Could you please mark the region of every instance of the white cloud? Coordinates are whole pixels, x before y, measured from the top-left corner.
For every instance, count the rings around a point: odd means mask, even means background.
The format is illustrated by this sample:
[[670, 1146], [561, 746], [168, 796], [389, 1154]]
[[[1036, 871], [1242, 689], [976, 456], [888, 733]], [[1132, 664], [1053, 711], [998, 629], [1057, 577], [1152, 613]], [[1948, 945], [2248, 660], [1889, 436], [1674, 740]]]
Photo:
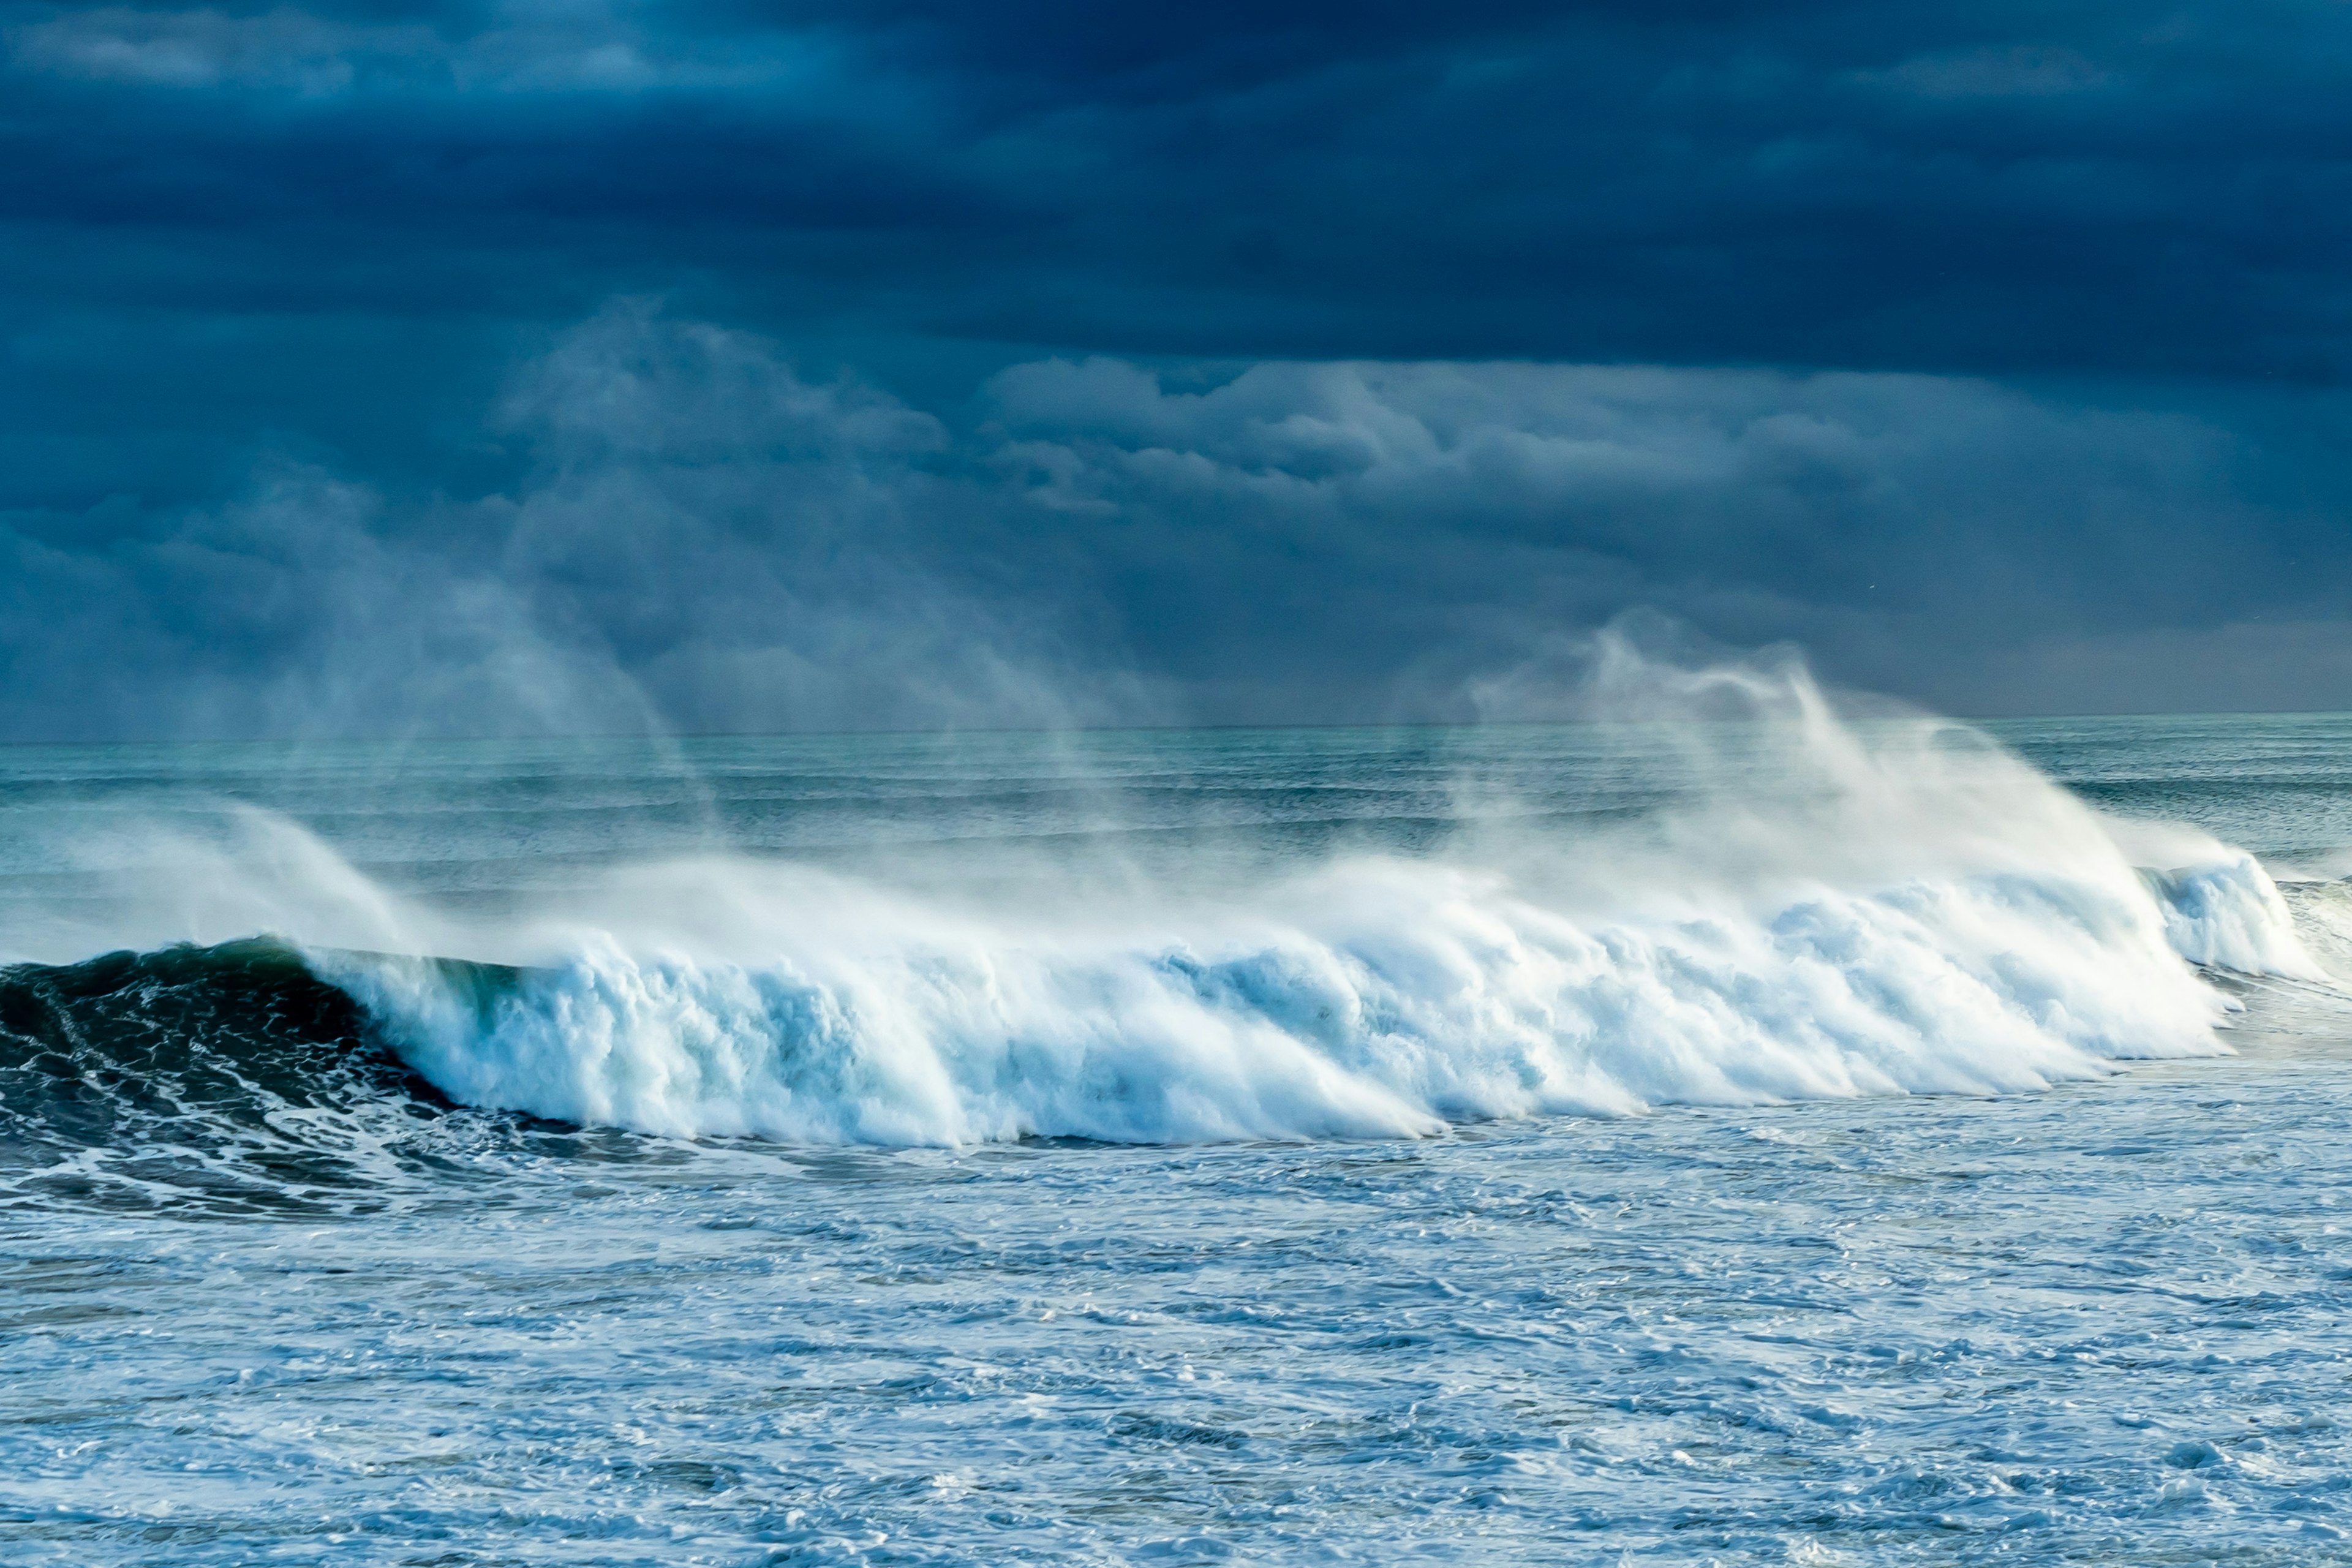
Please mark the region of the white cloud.
[[155, 9], [113, 6], [65, 10], [5, 32], [10, 55], [16, 68], [59, 77], [189, 89], [242, 89], [319, 99], [376, 85], [462, 92], [622, 93], [670, 88], [799, 87], [814, 90], [835, 62], [830, 47], [813, 36], [769, 32], [715, 41], [667, 37], [635, 25], [623, 6], [591, 5], [557, 7], [509, 5], [482, 31], [454, 37], [420, 23], [362, 25], [329, 20], [290, 6], [244, 16], [212, 8]]
[[439, 47], [431, 31], [420, 27], [354, 28], [289, 9], [236, 17], [217, 10], [148, 11], [121, 6], [69, 11], [42, 22], [11, 30], [7, 39], [17, 65], [62, 76], [192, 89], [242, 86], [283, 89], [310, 97], [343, 91], [354, 82], [354, 58], [428, 54]]

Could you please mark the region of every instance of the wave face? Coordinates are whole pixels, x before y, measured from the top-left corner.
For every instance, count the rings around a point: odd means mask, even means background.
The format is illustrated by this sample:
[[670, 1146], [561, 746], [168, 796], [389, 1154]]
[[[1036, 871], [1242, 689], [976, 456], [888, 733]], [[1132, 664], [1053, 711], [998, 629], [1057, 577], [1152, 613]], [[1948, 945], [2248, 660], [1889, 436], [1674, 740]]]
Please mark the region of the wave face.
[[[511, 891], [492, 913], [387, 884], [284, 818], [245, 813], [245, 843], [184, 861], [173, 895], [209, 900], [186, 923], [289, 936], [0, 971], [0, 1120], [15, 1166], [69, 1181], [74, 1149], [170, 1147], [195, 1182], [258, 1180], [271, 1162], [329, 1186], [410, 1158], [419, 1128], [459, 1106], [655, 1134], [905, 1147], [1044, 1137], [1139, 1142], [1419, 1135], [1473, 1120], [1906, 1093], [1997, 1094], [2098, 1076], [2128, 1058], [2216, 1053], [2231, 1007], [2212, 972], [2318, 977], [2285, 900], [2255, 858], [2193, 830], [2104, 816], [1970, 729], [1918, 719], [1843, 721], [1799, 670], [1752, 667], [1696, 673], [1635, 669], [1640, 721], [1497, 739], [1518, 770], [1423, 758], [1408, 833], [1298, 833], [1302, 779], [1368, 799], [1409, 770], [1351, 740], [1262, 767], [1277, 829], [1248, 842], [1196, 832], [1151, 861], [1060, 830], [1107, 815], [1102, 794], [1055, 781], [1081, 807], [998, 804], [983, 860], [818, 868], [809, 858], [725, 848], [594, 866], [575, 837], [562, 891]], [[1207, 738], [1159, 752], [1158, 799], [1244, 769], [1231, 739]], [[912, 822], [907, 759], [897, 756], [887, 817]], [[835, 772], [809, 793], [833, 812], [861, 785]], [[976, 808], [928, 820], [937, 837], [970, 837]], [[514, 815], [500, 799], [496, 853], [511, 857]]]
[[259, 1195], [275, 1205], [375, 1180], [388, 1121], [435, 1116], [440, 1100], [371, 1034], [363, 1011], [351, 995], [318, 977], [295, 950], [280, 942], [254, 941], [103, 955], [78, 964], [0, 967], [0, 1167], [13, 1191], [137, 1206], [151, 1201], [185, 1202], [192, 1193], [233, 1204]]

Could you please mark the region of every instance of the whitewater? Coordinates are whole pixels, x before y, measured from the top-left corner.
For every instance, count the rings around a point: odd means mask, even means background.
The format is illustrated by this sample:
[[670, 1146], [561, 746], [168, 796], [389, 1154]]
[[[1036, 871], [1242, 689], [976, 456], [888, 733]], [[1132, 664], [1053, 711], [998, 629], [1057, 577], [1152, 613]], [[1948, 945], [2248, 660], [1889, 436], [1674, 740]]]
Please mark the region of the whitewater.
[[1795, 664], [1619, 670], [1612, 702], [1575, 722], [1434, 729], [16, 749], [0, 758], [0, 1317], [13, 1347], [0, 1437], [0, 1539], [24, 1563], [1327, 1561], [2336, 1561], [2352, 1458], [2339, 1428], [2352, 1257], [2339, 1236], [2352, 1081], [2352, 719], [2098, 720], [1972, 726], [1825, 697]]

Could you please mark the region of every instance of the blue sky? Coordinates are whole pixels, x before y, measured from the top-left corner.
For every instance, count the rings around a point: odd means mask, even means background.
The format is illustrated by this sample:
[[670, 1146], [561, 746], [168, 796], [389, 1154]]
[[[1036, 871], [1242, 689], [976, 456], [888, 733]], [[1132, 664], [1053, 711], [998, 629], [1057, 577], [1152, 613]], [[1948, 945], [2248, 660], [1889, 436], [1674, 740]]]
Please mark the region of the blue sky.
[[2352, 705], [2346, 373], [2352, 360], [2352, 6], [2336, 0], [2147, 4], [945, 5], [941, 5], [0, 6], [0, 735], [18, 738], [431, 730], [1382, 719], [1459, 714], [1476, 676], [1635, 605], [1736, 645], [1795, 638], [1837, 679], [1975, 712]]

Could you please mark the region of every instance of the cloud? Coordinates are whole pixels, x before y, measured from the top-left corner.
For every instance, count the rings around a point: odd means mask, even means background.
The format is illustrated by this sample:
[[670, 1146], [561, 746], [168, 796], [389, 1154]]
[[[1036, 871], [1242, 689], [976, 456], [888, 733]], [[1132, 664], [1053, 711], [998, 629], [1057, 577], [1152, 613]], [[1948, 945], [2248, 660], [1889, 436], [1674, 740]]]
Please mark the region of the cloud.
[[[1294, 625], [1284, 666], [1363, 712], [1368, 668], [1442, 696], [1465, 670], [1563, 626], [1588, 626], [1635, 604], [1667, 608], [1738, 644], [1794, 637], [1817, 645], [1840, 676], [1969, 709], [2073, 706], [2088, 687], [2021, 679], [2017, 646], [2199, 628], [2294, 604], [2310, 618], [2328, 614], [2346, 560], [2325, 509], [2252, 493], [2270, 457], [2246, 435], [2178, 409], [2083, 405], [1966, 378], [1529, 364], [1284, 363], [1255, 366], [1207, 391], [1171, 390], [1130, 364], [1097, 361], [1016, 366], [992, 383], [995, 411], [1034, 496], [1150, 563], [1169, 602], [1217, 600], [1219, 624]], [[1250, 670], [1268, 668], [1264, 638], [1153, 639], [1147, 616], [1130, 616], [1156, 658], [1246, 703]], [[2200, 684], [2242, 687], [2241, 700], [2309, 699], [2320, 690], [2238, 659]], [[2156, 659], [2137, 705], [2164, 701], [2166, 661]], [[2309, 574], [2288, 588], [2288, 560]]]
[[1153, 717], [1152, 693], [1118, 669], [1090, 668], [1057, 641], [1052, 617], [1025, 620], [933, 574], [915, 545], [912, 515], [941, 507], [929, 465], [947, 442], [940, 422], [854, 381], [807, 382], [767, 343], [705, 325], [667, 323], [626, 301], [570, 333], [513, 377], [488, 426], [526, 447], [529, 464], [511, 492], [393, 502], [379, 486], [305, 465], [271, 460], [237, 500], [174, 515], [77, 519], [0, 514], [1, 732], [38, 737], [535, 733], [1058, 724]]
[[257, 16], [233, 16], [217, 10], [150, 11], [121, 7], [98, 7], [65, 13], [8, 29], [6, 37], [14, 60], [21, 69], [80, 79], [187, 89], [240, 86], [285, 89], [310, 97], [348, 89], [355, 77], [352, 55], [412, 55], [434, 41], [429, 32], [415, 28], [366, 28], [340, 26], [295, 10], [282, 9]]
[[285, 6], [239, 14], [216, 8], [15, 6], [32, 16], [4, 30], [13, 65], [23, 74], [142, 88], [237, 91], [320, 100], [359, 91], [436, 97], [473, 93], [605, 94], [663, 90], [733, 91], [785, 88], [811, 79], [824, 62], [827, 46], [815, 35], [755, 29], [720, 37], [676, 37], [638, 19], [639, 7], [590, 4], [561, 6], [509, 5], [477, 14], [386, 22], [368, 11], [348, 17]]
[[1934, 100], [1995, 99], [2015, 97], [2042, 97], [2092, 91], [2116, 82], [2115, 74], [2086, 55], [2069, 49], [2018, 46], [1917, 57], [1888, 68], [1856, 72], [1855, 80]]
[[101, 734], [353, 728], [722, 727], [1432, 715], [1530, 640], [1649, 603], [1734, 644], [1801, 637], [1838, 677], [1964, 708], [2341, 702], [2326, 629], [2346, 612], [2352, 149], [2340, 103], [2352, 9], [2280, 0], [1989, 5], [1685, 0], [1079, 6], [1075, 0], [625, 4], [474, 0], [80, 6], [0, 0], [0, 732]]
[[810, 375], [772, 340], [625, 300], [557, 336], [511, 373], [477, 434], [509, 455], [506, 478], [477, 494], [409, 492], [378, 477], [278, 459], [229, 502], [0, 516], [0, 733], [36, 736], [804, 729], [1466, 717], [1481, 675], [1643, 605], [1732, 645], [1804, 641], [1836, 679], [1969, 710], [2329, 704], [2348, 545], [2326, 444], [2260, 402], [2224, 421], [2189, 408], [2066, 398], [1963, 377], [1505, 363], [1281, 362], [1153, 366], [1106, 356], [1029, 361], [997, 373], [973, 395], [920, 408], [853, 374]]
[[152, 536], [90, 552], [69, 552], [0, 530], [9, 584], [0, 595], [0, 665], [8, 676], [10, 731], [70, 738], [629, 732], [659, 727], [639, 691], [590, 645], [561, 642], [539, 624], [525, 584], [388, 531], [382, 500], [365, 486], [288, 465], [261, 474], [236, 502], [171, 520]]
[[[0, 195], [24, 254], [0, 278], [27, 300], [61, 292], [231, 317], [283, 298], [341, 312], [560, 320], [615, 291], [692, 292], [700, 310], [804, 341], [817, 330], [1047, 350], [1210, 357], [1534, 358], [1912, 370], [2339, 378], [2352, 361], [2352, 310], [2336, 266], [2352, 232], [2352, 153], [2337, 107], [2352, 11], [2281, 0], [2195, 0], [2160, 19], [2114, 0], [2032, 8], [1833, 3], [1216, 6], [1163, 13], [1066, 5], [445, 5], [402, 13], [351, 3], [254, 11], [61, 7], [0, 4], [12, 49], [0, 119]], [[90, 249], [63, 280], [37, 265], [67, 243]]]

